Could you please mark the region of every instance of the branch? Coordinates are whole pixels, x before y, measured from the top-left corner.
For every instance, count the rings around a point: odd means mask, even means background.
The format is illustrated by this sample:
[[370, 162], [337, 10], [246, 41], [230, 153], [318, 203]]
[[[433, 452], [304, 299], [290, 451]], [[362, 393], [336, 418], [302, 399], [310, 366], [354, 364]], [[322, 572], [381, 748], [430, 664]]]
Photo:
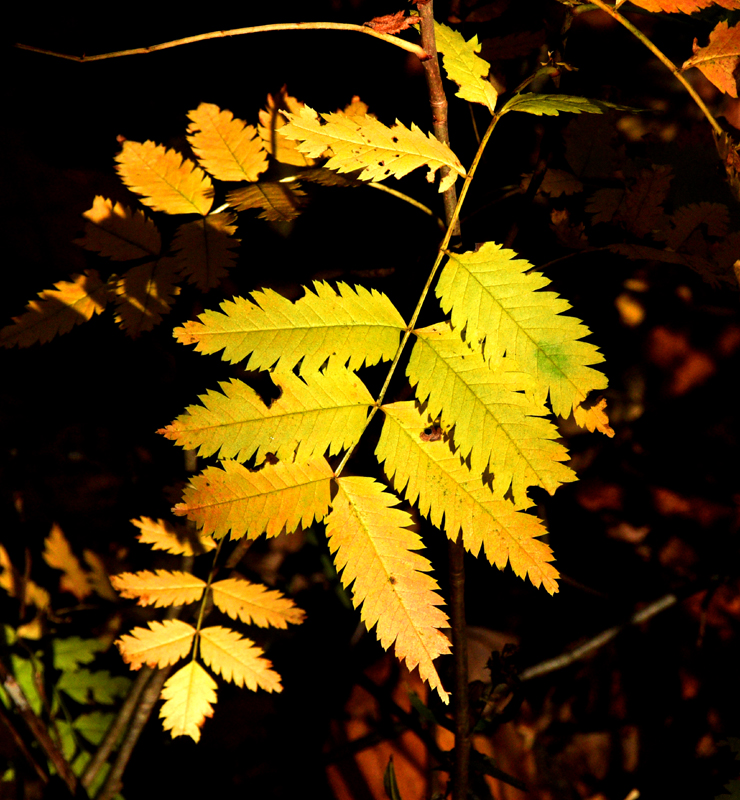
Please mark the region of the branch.
[[613, 7], [608, 5], [602, 0], [594, 0], [590, 5], [597, 7], [609, 15], [627, 29], [667, 67], [678, 81], [682, 84], [704, 115], [717, 135], [725, 133], [704, 102], [697, 92], [686, 79], [675, 64], [643, 33]]
[[24, 721], [46, 756], [52, 763], [58, 774], [66, 785], [71, 795], [75, 795], [77, 791], [77, 779], [72, 770], [70, 765], [49, 735], [46, 727], [33, 710], [24, 692], [14, 677], [1, 661], [0, 663], [0, 681], [11, 703]]
[[378, 32], [368, 26], [326, 22], [307, 22], [305, 23], [280, 23], [209, 32], [149, 46], [89, 56], [79, 56], [52, 51], [20, 43], [14, 44], [17, 48], [68, 60], [79, 62], [97, 61], [126, 56], [144, 54], [208, 40], [274, 31], [305, 30], [326, 30], [351, 31], [365, 34], [389, 43], [415, 55], [423, 61], [428, 55], [423, 48], [416, 44], [391, 35]]
[[634, 613], [625, 623], [608, 628], [578, 647], [572, 650], [528, 668], [523, 671], [519, 677], [521, 681], [529, 680], [566, 667], [585, 657], [592, 652], [598, 649], [612, 640], [620, 633], [629, 627], [638, 625], [676, 604], [679, 600], [675, 594], [667, 594], [645, 607]]

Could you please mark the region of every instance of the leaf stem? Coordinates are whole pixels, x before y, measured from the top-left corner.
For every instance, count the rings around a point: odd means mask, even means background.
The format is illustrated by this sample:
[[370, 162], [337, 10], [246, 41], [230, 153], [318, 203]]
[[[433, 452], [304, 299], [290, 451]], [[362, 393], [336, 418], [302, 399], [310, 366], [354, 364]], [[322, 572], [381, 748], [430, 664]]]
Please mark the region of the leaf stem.
[[378, 32], [372, 28], [361, 25], [327, 22], [306, 22], [302, 23], [279, 23], [217, 31], [195, 35], [154, 45], [88, 56], [77, 56], [44, 49], [21, 43], [15, 43], [16, 48], [77, 62], [97, 61], [126, 56], [150, 53], [207, 40], [276, 31], [307, 30], [324, 30], [347, 31], [362, 33], [392, 44], [415, 55], [423, 60], [429, 57], [426, 51], [418, 45], [395, 36]]
[[694, 88], [686, 79], [675, 64], [643, 33], [613, 7], [601, 0], [593, 0], [589, 5], [595, 6], [602, 10], [628, 30], [664, 64], [674, 76], [684, 87], [702, 112], [715, 132], [720, 136], [724, 131]]

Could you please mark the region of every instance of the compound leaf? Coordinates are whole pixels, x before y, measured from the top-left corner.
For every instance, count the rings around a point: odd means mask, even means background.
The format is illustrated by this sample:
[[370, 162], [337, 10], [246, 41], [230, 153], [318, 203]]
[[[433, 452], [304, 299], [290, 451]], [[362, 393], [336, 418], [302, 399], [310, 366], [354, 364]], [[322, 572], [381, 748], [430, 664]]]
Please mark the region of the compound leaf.
[[493, 114], [498, 94], [488, 79], [490, 64], [476, 54], [480, 52], [481, 47], [476, 36], [466, 42], [460, 33], [445, 25], [435, 21], [434, 25], [437, 50], [443, 54], [443, 66], [449, 78], [461, 87], [456, 96], [466, 100], [486, 105]]
[[201, 103], [197, 108], [187, 113], [191, 123], [188, 128], [188, 139], [203, 168], [220, 181], [256, 181], [261, 173], [268, 168], [267, 154], [263, 147], [257, 131], [254, 127], [233, 116], [232, 112], [224, 110], [213, 104]]
[[122, 261], [159, 255], [161, 250], [161, 237], [154, 223], [141, 211], [132, 212], [128, 207], [100, 196], [95, 196], [92, 207], [82, 214], [87, 221], [83, 237], [75, 242], [90, 251], [95, 252], [114, 261]]
[[111, 576], [110, 580], [115, 589], [125, 598], [136, 599], [139, 605], [153, 605], [159, 607], [188, 604], [197, 601], [202, 595], [206, 585], [204, 581], [187, 572], [158, 569], [154, 572], [142, 571], [135, 573], [122, 573]]
[[144, 664], [153, 667], [164, 667], [174, 663], [189, 652], [196, 631], [192, 626], [179, 620], [166, 620], [163, 622], [151, 621], [148, 628], [136, 627], [128, 634], [122, 636], [116, 642], [123, 658], [130, 666], [132, 670], [137, 670]]
[[543, 404], [531, 399], [519, 390], [526, 387], [526, 375], [507, 371], [502, 364], [493, 370], [480, 353], [471, 350], [446, 323], [415, 331], [417, 338], [407, 368], [407, 376], [416, 387], [416, 396], [421, 403], [428, 401], [428, 412], [434, 418], [442, 414], [442, 426], [446, 431], [454, 427], [454, 440], [463, 458], [470, 457], [471, 469], [480, 476], [487, 467], [493, 474], [493, 490], [497, 499], [502, 499], [511, 486], [516, 507], [525, 508], [532, 504], [527, 498], [527, 488], [534, 485], [541, 486], [552, 494], [560, 484], [576, 480], [576, 475], [563, 462], [568, 460], [568, 451], [557, 441], [558, 431], [550, 421], [542, 418], [547, 412]]
[[235, 631], [221, 626], [212, 626], [200, 630], [200, 653], [205, 663], [226, 680], [234, 683], [240, 687], [244, 685], [250, 690], [255, 691], [260, 688], [268, 692], [281, 692], [282, 688], [279, 675], [272, 668], [272, 663], [263, 657], [264, 651], [250, 640], [243, 637]]
[[155, 210], [171, 214], [192, 214], [207, 215], [213, 203], [213, 190], [210, 178], [200, 167], [174, 150], [168, 149], [151, 141], [141, 142], [125, 141], [121, 152], [116, 156], [117, 170], [124, 184], [141, 196], [141, 202]]
[[238, 619], [245, 623], [265, 627], [287, 628], [288, 624], [301, 624], [306, 614], [292, 600], [277, 590], [271, 590], [261, 584], [253, 583], [241, 578], [230, 578], [212, 583], [213, 601], [218, 608], [233, 619]]
[[362, 604], [361, 617], [368, 629], [377, 625], [376, 634], [385, 650], [395, 643], [395, 653], [412, 669], [418, 665], [420, 676], [434, 688], [446, 703], [449, 698], [433, 664], [434, 658], [450, 652], [449, 642], [440, 629], [448, 625], [447, 615], [439, 608], [443, 601], [436, 591], [438, 584], [427, 572], [431, 569], [430, 561], [415, 552], [423, 547], [420, 537], [407, 527], [414, 523], [409, 513], [394, 507], [399, 501], [379, 483], [368, 477], [337, 478], [338, 491], [326, 522], [328, 543], [344, 586], [351, 589], [355, 608]]
[[241, 298], [221, 303], [221, 311], [208, 311], [173, 332], [178, 341], [184, 344], [195, 344], [197, 352], [214, 353], [223, 350], [222, 359], [235, 362], [249, 357], [245, 368], [290, 371], [302, 360], [300, 371], [302, 375], [316, 372], [327, 359], [337, 365], [348, 365], [353, 371], [364, 364], [369, 366], [394, 357], [405, 322], [385, 294], [358, 286], [354, 288], [340, 282], [335, 290], [327, 282], [314, 281], [314, 291], [307, 290], [305, 295], [294, 303], [268, 288], [251, 294], [254, 302]]
[[328, 450], [331, 456], [353, 446], [361, 436], [373, 398], [357, 375], [342, 368], [333, 368], [324, 373], [315, 372], [304, 380], [289, 372], [274, 374], [273, 379], [282, 394], [268, 407], [251, 387], [238, 380], [220, 383], [222, 393], [211, 391], [199, 398], [203, 405], [189, 407], [183, 415], [159, 432], [186, 449], [198, 449], [199, 456], [207, 456], [218, 452], [220, 459], [234, 459], [244, 462], [256, 452], [258, 464], [271, 452], [281, 460], [293, 459], [305, 461]]
[[602, 362], [604, 357], [593, 344], [581, 340], [591, 332], [577, 319], [560, 313], [570, 308], [569, 303], [553, 292], [537, 291], [551, 283], [540, 273], [528, 273], [532, 266], [527, 260], [516, 258], [516, 253], [493, 242], [485, 242], [477, 252], [450, 254], [435, 290], [444, 311], [451, 312], [452, 326], [460, 333], [465, 329], [467, 341], [472, 344], [482, 342], [486, 359], [495, 364], [505, 355], [516, 363], [517, 368], [533, 376], [544, 399], [549, 391], [553, 412], [565, 418], [586, 398], [590, 391], [604, 389], [608, 382], [603, 374], [587, 366]]
[[204, 533], [223, 538], [230, 530], [232, 539], [243, 537], [255, 538], [264, 532], [269, 536], [274, 536], [284, 530], [292, 533], [300, 523], [305, 527], [327, 515], [330, 502], [330, 482], [333, 472], [326, 460], [322, 458], [306, 464], [283, 463], [265, 464], [261, 470], [250, 471], [234, 460], [221, 462], [222, 470], [211, 466], [199, 475], [192, 478], [183, 495], [183, 502], [174, 507], [174, 513], [187, 516], [201, 527]]
[[465, 171], [457, 157], [450, 149], [431, 134], [425, 134], [413, 123], [410, 130], [399, 122], [389, 128], [372, 116], [347, 115], [342, 111], [320, 115], [305, 105], [298, 114], [286, 114], [291, 123], [280, 130], [284, 136], [299, 141], [298, 149], [313, 158], [321, 157], [330, 149], [330, 156], [325, 166], [341, 173], [360, 170], [359, 180], [380, 181], [392, 175], [399, 178], [424, 165], [429, 169], [427, 177], [431, 181], [435, 171], [443, 167], [450, 168], [449, 174], [440, 181], [439, 191], [444, 191], [453, 184], [457, 175], [465, 176]]
[[165, 702], [160, 711], [164, 729], [171, 731], [172, 737], [188, 735], [196, 742], [200, 740], [201, 728], [207, 718], [213, 715], [213, 706], [217, 698], [216, 694], [217, 684], [204, 668], [193, 660], [174, 673], [165, 683], [161, 695]]
[[175, 268], [192, 284], [196, 285], [201, 291], [207, 291], [218, 286], [229, 270], [235, 265], [237, 258], [236, 250], [241, 241], [233, 236], [236, 231], [236, 215], [229, 212], [215, 213], [183, 225], [177, 230], [171, 248], [175, 254], [173, 258]]
[[473, 473], [443, 438], [432, 440], [422, 438], [424, 430], [429, 427], [428, 417], [417, 409], [414, 401], [382, 405], [385, 419], [376, 454], [388, 477], [413, 505], [418, 503], [419, 510], [437, 527], [444, 529], [451, 540], [455, 542], [461, 530], [465, 548], [477, 557], [482, 546], [489, 561], [502, 570], [509, 561], [515, 574], [522, 578], [529, 578], [536, 587], [542, 585], [551, 594], [557, 591], [557, 571], [550, 563], [553, 559], [551, 548], [538, 538], [547, 532], [538, 517], [516, 509], [510, 501], [496, 498], [480, 476]]
[[13, 323], [0, 329], [0, 345], [7, 347], [27, 347], [35, 343], [44, 343], [50, 341], [55, 335], [69, 332], [74, 326], [88, 320], [105, 309], [110, 295], [108, 286], [101, 281], [97, 270], [88, 270], [83, 274], [74, 274], [71, 281], [61, 281], [55, 284], [55, 288], [38, 293], [38, 300], [31, 301], [22, 315], [13, 318]]

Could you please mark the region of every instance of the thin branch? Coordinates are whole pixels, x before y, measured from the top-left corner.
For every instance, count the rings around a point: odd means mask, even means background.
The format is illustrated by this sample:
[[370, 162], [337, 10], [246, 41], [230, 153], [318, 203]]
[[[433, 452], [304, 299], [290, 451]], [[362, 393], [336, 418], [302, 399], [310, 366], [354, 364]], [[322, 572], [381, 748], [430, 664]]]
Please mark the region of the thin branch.
[[6, 714], [4, 706], [0, 702], [0, 718], [8, 730], [16, 746], [44, 784], [49, 784], [49, 777], [33, 755], [20, 734]]
[[116, 717], [107, 730], [103, 740], [81, 776], [80, 781], [85, 788], [89, 788], [94, 781], [103, 765], [107, 762], [110, 755], [136, 709], [140, 697], [153, 672], [152, 668], [145, 666], [140, 671]]
[[51, 762], [72, 795], [76, 795], [77, 787], [77, 779], [64, 756], [49, 735], [46, 726], [33, 710], [23, 690], [14, 677], [0, 660], [0, 682], [14, 708], [24, 721], [46, 756]]
[[716, 134], [721, 135], [724, 131], [697, 92], [686, 79], [675, 64], [643, 33], [627, 19], [618, 12], [614, 7], [610, 6], [602, 0], [594, 0], [591, 4], [604, 11], [628, 30], [664, 64], [684, 87], [702, 112], [712, 127]]
[[625, 623], [608, 628], [583, 644], [567, 652], [524, 670], [519, 676], [521, 681], [526, 681], [564, 668], [585, 657], [614, 639], [617, 635], [629, 627], [638, 625], [644, 622], [676, 604], [679, 600], [675, 594], [667, 594], [645, 607], [634, 613]]
[[97, 61], [125, 56], [145, 54], [203, 41], [266, 32], [300, 30], [321, 30], [350, 31], [365, 34], [389, 43], [415, 55], [422, 60], [429, 57], [423, 48], [416, 44], [391, 35], [378, 32], [368, 26], [327, 22], [306, 22], [304, 23], [280, 23], [216, 31], [196, 35], [155, 45], [88, 56], [79, 56], [57, 52], [20, 43], [15, 44], [16, 48], [77, 62]]
[[131, 757], [134, 748], [152, 712], [154, 705], [159, 698], [163, 685], [171, 671], [172, 667], [168, 667], [164, 669], [153, 670], [153, 676], [143, 692], [131, 724], [118, 752], [117, 756], [105, 781], [96, 797], [96, 800], [110, 800], [121, 791], [123, 773]]

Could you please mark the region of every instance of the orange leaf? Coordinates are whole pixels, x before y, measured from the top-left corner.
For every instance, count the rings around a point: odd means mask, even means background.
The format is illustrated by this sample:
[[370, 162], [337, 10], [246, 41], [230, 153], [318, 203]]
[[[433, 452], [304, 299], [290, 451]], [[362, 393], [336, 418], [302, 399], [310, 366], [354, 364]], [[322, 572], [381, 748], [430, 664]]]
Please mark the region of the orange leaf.
[[237, 258], [236, 250], [241, 241], [233, 236], [236, 231], [236, 215], [228, 212], [209, 215], [181, 226], [176, 233], [171, 248], [175, 254], [173, 259], [178, 270], [187, 277], [188, 282], [196, 285], [202, 292], [217, 287], [228, 270], [235, 265]]
[[731, 10], [736, 10], [740, 9], [740, 0], [632, 0], [633, 4], [651, 12], [662, 12], [691, 14], [715, 4]]
[[90, 319], [93, 315], [103, 311], [109, 299], [108, 288], [100, 279], [97, 270], [88, 270], [83, 274], [72, 275], [72, 281], [61, 281], [55, 284], [55, 289], [39, 292], [39, 299], [30, 302], [25, 313], [17, 317], [13, 317], [13, 323], [0, 330], [0, 345], [7, 347], [27, 347], [35, 343], [44, 343], [53, 339], [55, 335], [69, 332], [74, 326]]
[[215, 582], [212, 586], [213, 600], [216, 606], [233, 619], [239, 619], [244, 623], [267, 627], [287, 628], [288, 623], [300, 624], [306, 615], [293, 601], [276, 590], [268, 590], [265, 586], [251, 582], [241, 578], [230, 578]]
[[298, 151], [296, 142], [286, 139], [279, 129], [287, 124], [288, 120], [283, 111], [298, 113], [305, 105], [287, 93], [285, 86], [276, 96], [268, 95], [267, 100], [267, 107], [259, 112], [259, 134], [263, 141], [265, 149], [279, 162], [301, 167], [312, 166], [316, 163], [313, 159], [303, 154]]
[[173, 738], [182, 735], [189, 735], [194, 741], [199, 742], [201, 733], [200, 729], [207, 718], [213, 716], [213, 705], [216, 701], [217, 684], [209, 674], [195, 661], [191, 661], [171, 676], [164, 685], [161, 696], [165, 701], [160, 712], [165, 730], [170, 730]]
[[180, 153], [149, 141], [143, 143], [125, 141], [121, 152], [116, 156], [117, 170], [124, 184], [141, 196], [141, 202], [157, 211], [162, 211], [169, 214], [208, 214], [213, 202], [213, 190], [211, 181], [207, 174], [193, 162], [183, 157]]
[[178, 266], [174, 258], [169, 257], [130, 268], [118, 281], [115, 288], [117, 309], [115, 318], [119, 325], [132, 338], [137, 338], [142, 332], [149, 331], [162, 320], [162, 316], [169, 312], [175, 296], [181, 291], [175, 284], [178, 274]]
[[59, 570], [63, 573], [60, 579], [60, 590], [70, 592], [79, 600], [86, 598], [93, 592], [87, 572], [82, 569], [80, 562], [74, 554], [59, 525], [54, 522], [49, 535], [45, 540], [45, 548], [43, 554], [44, 561], [51, 567]]
[[204, 581], [189, 573], [180, 571], [170, 571], [159, 569], [153, 573], [149, 571], [142, 571], [135, 573], [122, 573], [111, 576], [111, 582], [114, 587], [123, 597], [136, 599], [139, 605], [154, 605], [160, 607], [179, 605], [195, 602], [200, 598], [206, 585]]
[[[718, 89], [734, 98], [738, 98], [737, 83], [734, 74], [740, 62], [740, 25], [729, 28], [727, 21], [720, 21], [710, 34], [708, 46], [702, 48], [698, 47], [697, 38], [693, 44], [693, 56], [682, 65], [683, 70], [693, 67], [699, 68], [706, 78], [714, 84]], [[740, 3], [735, 7], [740, 8]]]
[[157, 256], [161, 249], [161, 237], [154, 223], [140, 211], [133, 212], [127, 207], [100, 196], [95, 196], [92, 207], [83, 214], [87, 221], [84, 236], [75, 242], [86, 249], [95, 252], [114, 261], [130, 260], [145, 257]]
[[138, 627], [133, 629], [130, 634], [123, 635], [116, 643], [124, 660], [130, 665], [132, 670], [138, 670], [144, 663], [151, 667], [165, 667], [184, 657], [189, 652], [196, 630], [190, 625], [178, 620], [166, 620], [162, 622], [153, 621], [148, 623], [149, 629]]
[[223, 181], [256, 181], [260, 173], [268, 168], [267, 154], [255, 128], [234, 117], [231, 111], [219, 109], [215, 104], [201, 103], [198, 108], [187, 113], [191, 123], [188, 129], [188, 139], [203, 167], [217, 179]]
[[235, 631], [219, 626], [203, 628], [200, 633], [200, 651], [203, 661], [226, 680], [254, 691], [260, 688], [268, 692], [281, 692], [282, 687], [278, 673], [271, 669], [272, 663], [263, 657], [263, 650], [248, 639], [242, 637]]
[[132, 524], [141, 530], [138, 540], [142, 543], [149, 544], [154, 550], [163, 550], [175, 555], [185, 555], [190, 556], [213, 550], [216, 546], [215, 542], [209, 537], [194, 533], [181, 526], [175, 526], [161, 519], [155, 521], [145, 516], [138, 520], [131, 520]]

